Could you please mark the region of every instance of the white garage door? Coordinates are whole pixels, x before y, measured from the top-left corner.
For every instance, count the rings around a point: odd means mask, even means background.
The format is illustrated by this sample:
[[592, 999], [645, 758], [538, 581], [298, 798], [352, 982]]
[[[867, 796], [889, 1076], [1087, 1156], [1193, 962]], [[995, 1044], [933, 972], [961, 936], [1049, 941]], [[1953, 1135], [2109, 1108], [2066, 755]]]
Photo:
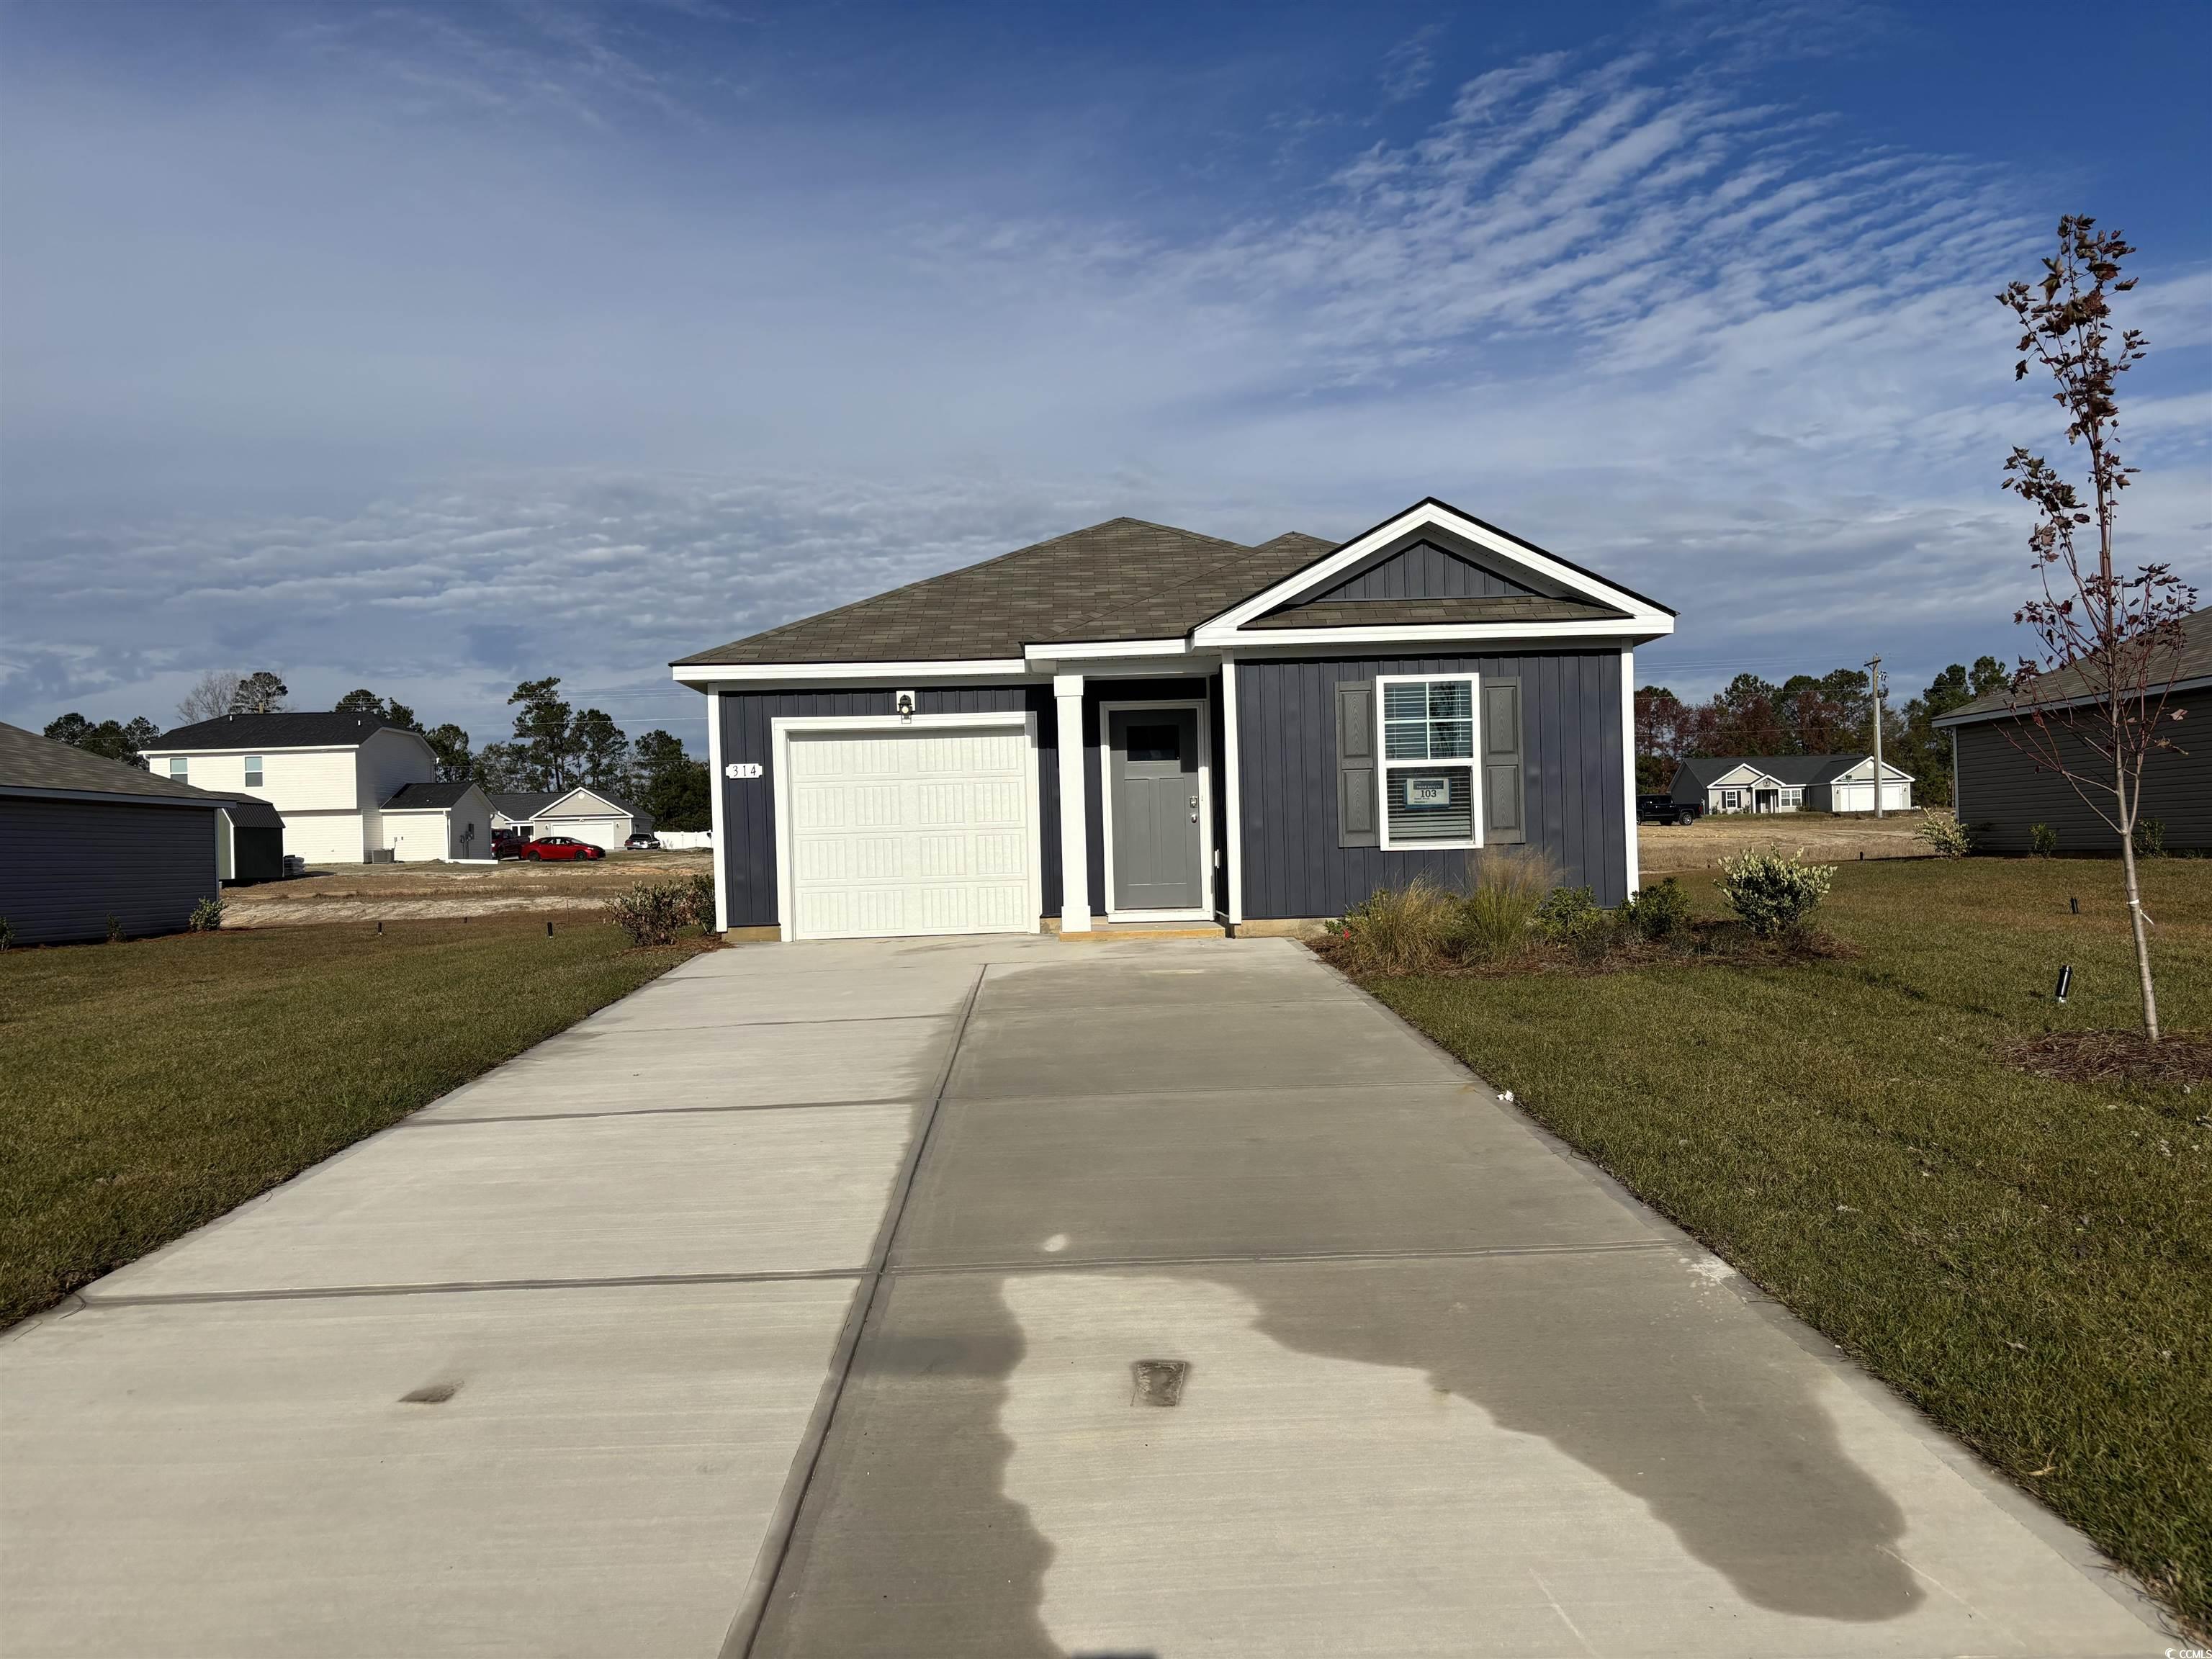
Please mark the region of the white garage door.
[[1039, 838], [1031, 799], [1032, 761], [1027, 733], [1016, 728], [789, 732], [786, 772], [788, 891], [793, 938], [816, 939], [1035, 931], [1038, 915], [1034, 876]]

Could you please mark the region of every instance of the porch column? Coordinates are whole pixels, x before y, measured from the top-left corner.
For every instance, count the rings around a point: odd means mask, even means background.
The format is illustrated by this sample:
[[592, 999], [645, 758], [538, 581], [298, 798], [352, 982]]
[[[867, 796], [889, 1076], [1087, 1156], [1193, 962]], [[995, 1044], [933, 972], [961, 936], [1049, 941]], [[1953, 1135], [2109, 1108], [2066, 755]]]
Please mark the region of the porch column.
[[1061, 927], [1062, 933], [1091, 932], [1092, 920], [1087, 879], [1087, 819], [1083, 712], [1084, 677], [1080, 674], [1056, 674], [1054, 678], [1057, 724], [1062, 894]]

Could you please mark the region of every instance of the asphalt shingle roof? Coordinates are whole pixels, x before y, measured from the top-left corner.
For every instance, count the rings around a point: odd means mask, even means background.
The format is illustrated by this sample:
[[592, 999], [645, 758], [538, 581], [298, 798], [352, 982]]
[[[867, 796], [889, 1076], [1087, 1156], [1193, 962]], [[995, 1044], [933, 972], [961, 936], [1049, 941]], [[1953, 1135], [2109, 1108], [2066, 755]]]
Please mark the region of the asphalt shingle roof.
[[550, 791], [546, 792], [511, 792], [491, 793], [489, 797], [495, 809], [503, 816], [518, 822], [528, 820], [568, 791]]
[[476, 786], [471, 782], [417, 782], [407, 783], [381, 804], [384, 807], [402, 810], [451, 807]]
[[383, 719], [341, 711], [324, 711], [230, 715], [185, 726], [166, 732], [150, 748], [152, 752], [187, 750], [234, 750], [251, 753], [273, 749], [354, 745], [392, 723]]
[[1133, 519], [1119, 518], [682, 659], [678, 666], [796, 662], [1003, 659], [1020, 657], [1024, 645], [1097, 639], [1139, 639], [1175, 636], [1314, 561], [1334, 546], [1316, 538], [1289, 533], [1254, 547]]
[[0, 722], [0, 790], [111, 794], [198, 803], [212, 808], [222, 804], [222, 797], [119, 762], [108, 759]]
[[[2160, 663], [2154, 671], [2152, 701], [2165, 685], [2212, 679], [2212, 607], [2193, 612], [2181, 621], [2183, 644], [2178, 658]], [[2001, 689], [1939, 717], [1935, 723], [1941, 726], [2014, 713], [2014, 694]], [[2044, 678], [2036, 689], [2035, 702], [2046, 706], [2086, 695], [2089, 688], [2084, 677], [2075, 671], [2067, 671]]]

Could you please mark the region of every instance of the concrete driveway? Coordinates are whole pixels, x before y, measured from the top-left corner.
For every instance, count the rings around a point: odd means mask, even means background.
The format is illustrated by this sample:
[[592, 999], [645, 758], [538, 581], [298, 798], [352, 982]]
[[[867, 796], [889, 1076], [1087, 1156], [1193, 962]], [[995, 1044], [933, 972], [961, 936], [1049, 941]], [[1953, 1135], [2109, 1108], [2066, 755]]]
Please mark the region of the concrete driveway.
[[1696, 1247], [1535, 1133], [1477, 1081], [1289, 943], [1007, 940], [732, 949], [702, 959], [0, 1341], [0, 1619], [9, 1655], [1141, 1656], [2145, 1656], [2169, 1640], [2082, 1541], [2000, 1483]]

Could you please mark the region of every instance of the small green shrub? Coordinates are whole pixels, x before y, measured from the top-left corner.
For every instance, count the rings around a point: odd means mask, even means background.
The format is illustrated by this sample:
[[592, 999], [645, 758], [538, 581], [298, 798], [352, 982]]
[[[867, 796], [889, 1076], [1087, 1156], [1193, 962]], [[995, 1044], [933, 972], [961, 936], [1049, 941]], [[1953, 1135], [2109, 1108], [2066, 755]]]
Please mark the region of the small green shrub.
[[2162, 819], [2154, 817], [2141, 817], [2136, 820], [2133, 831], [2134, 851], [2138, 858], [2160, 858], [2165, 856], [2165, 839], [2166, 827]]
[[1518, 955], [1529, 943], [1535, 917], [1553, 884], [1553, 871], [1541, 854], [1525, 848], [1500, 848], [1469, 855], [1470, 890], [1460, 907], [1461, 935], [1470, 952], [1493, 961]]
[[1346, 914], [1337, 934], [1358, 972], [1397, 974], [1414, 972], [1435, 964], [1456, 932], [1457, 907], [1450, 895], [1421, 875], [1403, 888], [1380, 888]]
[[124, 937], [124, 926], [118, 917], [110, 912], [106, 918], [106, 937], [108, 943], [122, 942]]
[[2044, 858], [2055, 857], [2058, 850], [2059, 838], [2057, 831], [2048, 823], [2039, 823], [2030, 825], [2031, 848], [2035, 856]]
[[1804, 864], [1800, 859], [1775, 849], [1749, 851], [1721, 862], [1721, 890], [1726, 902], [1753, 934], [1764, 939], [1803, 932], [1810, 915], [1827, 895], [1836, 867]]
[[1972, 851], [1971, 835], [1953, 812], [1932, 810], [1926, 813], [1923, 822], [1915, 831], [1916, 837], [1926, 843], [1937, 856], [1947, 858], [1962, 858]]
[[1591, 889], [1587, 886], [1573, 888], [1555, 885], [1539, 905], [1535, 919], [1538, 928], [1550, 937], [1564, 939], [1571, 938], [1590, 926], [1590, 919], [1600, 913]]
[[1630, 896], [1626, 906], [1630, 921], [1644, 939], [1656, 942], [1677, 936], [1687, 929], [1691, 914], [1691, 902], [1675, 878], [1669, 876]]
[[188, 920], [188, 928], [194, 932], [210, 932], [221, 928], [224, 910], [223, 902], [219, 893], [203, 899], [196, 905]]
[[12, 948], [14, 942], [14, 931], [9, 919], [0, 915], [0, 952]]
[[715, 932], [716, 915], [715, 879], [712, 872], [697, 872], [690, 877], [687, 896], [690, 921], [703, 933], [711, 935]]
[[610, 900], [608, 907], [613, 920], [626, 932], [634, 945], [640, 947], [664, 946], [672, 943], [684, 927], [694, 920], [694, 896], [689, 883], [669, 882], [658, 884], [639, 883]]

